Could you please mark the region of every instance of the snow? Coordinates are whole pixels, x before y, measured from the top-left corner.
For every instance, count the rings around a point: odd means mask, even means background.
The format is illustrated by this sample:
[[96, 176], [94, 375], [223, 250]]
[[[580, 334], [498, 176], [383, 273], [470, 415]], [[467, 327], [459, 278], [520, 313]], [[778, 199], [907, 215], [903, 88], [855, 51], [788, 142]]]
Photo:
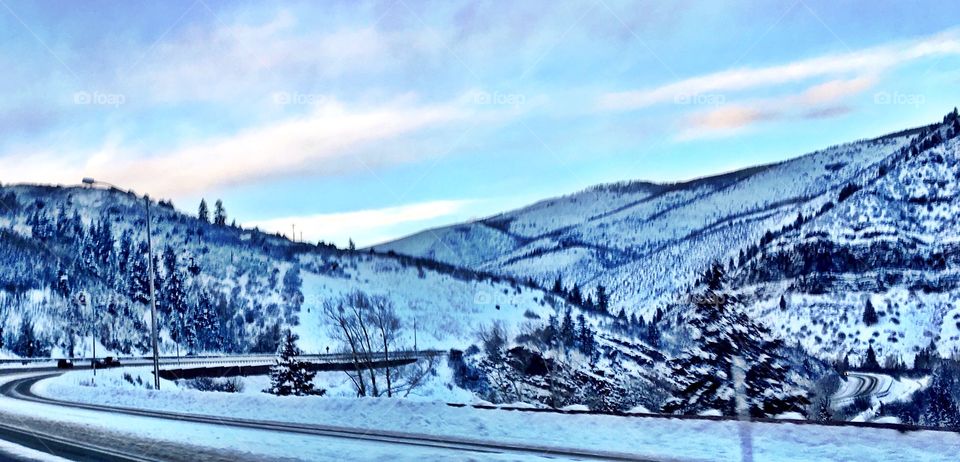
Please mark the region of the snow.
[[[404, 322], [404, 332], [397, 346], [413, 350], [414, 345], [414, 323], [416, 322], [416, 346], [420, 349], [464, 349], [476, 342], [476, 333], [480, 327], [499, 320], [514, 331], [525, 321], [524, 312], [531, 311], [545, 319], [556, 311], [543, 300], [549, 296], [539, 290], [512, 287], [508, 284], [461, 280], [448, 275], [432, 273], [420, 278], [415, 267], [405, 267], [395, 262], [379, 258], [356, 260], [355, 267], [345, 269], [346, 277], [335, 277], [307, 272], [303, 272], [303, 286], [304, 304], [300, 312], [300, 324], [293, 329], [300, 336], [299, 345], [305, 352], [325, 352], [328, 346], [334, 352], [340, 346], [330, 336], [330, 323], [323, 315], [323, 303], [359, 290], [371, 295], [385, 295], [393, 302]], [[308, 264], [312, 257], [303, 257]]]
[[[443, 402], [403, 399], [363, 399], [336, 397], [277, 397], [245, 393], [241, 394], [208, 393], [178, 389], [158, 392], [131, 387], [83, 387], [72, 385], [69, 376], [83, 373], [76, 371], [65, 374], [64, 378], [42, 381], [34, 391], [43, 394], [69, 400], [181, 412], [293, 422], [463, 437], [522, 444], [532, 442], [543, 445], [630, 453], [641, 457], [680, 460], [725, 461], [740, 459], [739, 425], [749, 425], [755, 460], [832, 460], [949, 461], [960, 451], [960, 435], [946, 432], [918, 432], [902, 433], [890, 430], [791, 424], [721, 422], [701, 420], [593, 415], [573, 415], [450, 407]], [[275, 440], [287, 439], [288, 435], [271, 433], [271, 438], [257, 437], [256, 441], [276, 448]], [[208, 445], [209, 434], [190, 436]], [[303, 441], [307, 452], [312, 447], [310, 441]], [[110, 420], [99, 425], [113, 426], [116, 422]], [[230, 442], [246, 447], [251, 445], [236, 441]], [[405, 450], [399, 454], [406, 458], [411, 454]]]
[[713, 259], [727, 260], [747, 245], [756, 243], [766, 230], [778, 229], [796, 218], [798, 211], [808, 215], [836, 196], [836, 191], [909, 142], [910, 136], [864, 141], [837, 146], [780, 163], [678, 184], [623, 183], [595, 187], [582, 192], [545, 201], [487, 219], [433, 230], [377, 246], [377, 250], [392, 250], [402, 254], [435, 258], [445, 262], [523, 277], [533, 277], [546, 286], [561, 272], [568, 284], [575, 282], [591, 289], [599, 282], [612, 289], [612, 309], [641, 310], [641, 315], [654, 310], [658, 304], [667, 301]]
[[54, 455], [45, 453], [21, 446], [2, 440], [0, 440], [0, 460], [6, 460], [9, 458], [17, 461], [30, 462], [65, 462], [69, 460]]
[[[267, 432], [251, 429], [115, 414], [22, 401], [1, 397], [0, 402], [0, 413], [7, 422], [19, 424], [28, 420], [47, 419], [55, 426], [66, 425], [80, 425], [84, 436], [102, 433], [114, 434], [118, 447], [125, 444], [126, 439], [136, 438], [151, 442], [150, 446], [168, 446], [174, 448], [187, 444], [219, 451], [223, 454], [236, 453], [244, 455], [247, 460], [299, 460], [315, 462], [353, 460], [444, 461], [472, 453], [454, 452], [444, 449], [409, 446], [280, 432]], [[208, 409], [212, 405], [230, 406], [236, 403], [215, 398], [208, 394], [203, 402]], [[484, 454], [488, 460], [534, 460], [537, 458], [518, 458], [514, 455]], [[0, 378], [0, 384], [23, 376], [11, 375]], [[179, 453], [179, 459], [190, 460], [188, 455]]]

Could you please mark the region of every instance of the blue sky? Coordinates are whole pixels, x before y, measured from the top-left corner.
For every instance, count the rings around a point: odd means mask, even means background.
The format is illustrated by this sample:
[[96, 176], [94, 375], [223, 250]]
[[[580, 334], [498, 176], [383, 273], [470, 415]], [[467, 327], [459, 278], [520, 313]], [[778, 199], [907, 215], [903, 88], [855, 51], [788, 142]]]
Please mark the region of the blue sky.
[[960, 3], [949, 2], [736, 1], [418, 2], [413, 0], [296, 2], [138, 1], [0, 1], [0, 182], [73, 184], [90, 175], [156, 197], [172, 198], [179, 208], [192, 212], [201, 198], [223, 198], [232, 219], [286, 233], [294, 223], [305, 239], [369, 245], [428, 227], [480, 217], [600, 183], [632, 179], [676, 181], [789, 158], [831, 145], [935, 121], [960, 102]]

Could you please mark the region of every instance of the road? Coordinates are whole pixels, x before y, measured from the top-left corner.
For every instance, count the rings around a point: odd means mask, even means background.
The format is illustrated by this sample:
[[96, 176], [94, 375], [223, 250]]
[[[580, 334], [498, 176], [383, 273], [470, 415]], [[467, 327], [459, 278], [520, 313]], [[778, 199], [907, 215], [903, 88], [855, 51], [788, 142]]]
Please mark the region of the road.
[[[217, 448], [188, 444], [192, 435], [214, 432], [222, 433], [225, 438], [254, 438], [263, 442], [286, 440], [305, 441], [310, 446], [335, 448], [339, 445], [345, 453], [356, 455], [348, 446], [362, 447], [362, 455], [372, 452], [387, 457], [399, 454], [423, 454], [428, 459], [470, 458], [501, 459], [643, 460], [629, 454], [503, 443], [472, 439], [316, 425], [297, 424], [210, 416], [74, 403], [37, 396], [30, 390], [36, 382], [63, 373], [50, 368], [22, 369], [0, 372], [6, 380], [0, 382], [0, 417], [0, 438], [38, 450], [75, 460], [135, 461], [154, 460], [227, 460], [231, 461], [262, 460], [263, 455], [253, 457], [248, 453], [232, 450], [233, 445]], [[124, 434], [106, 429], [99, 431], [90, 428], [89, 422], [114, 422], [121, 420], [130, 424], [119, 424], [127, 428], [159, 428], [174, 438], [147, 437], [141, 434]], [[314, 459], [302, 454], [297, 446], [286, 446], [291, 459]], [[7, 408], [27, 405], [31, 415], [13, 414]]]
[[834, 406], [843, 406], [851, 403], [859, 397], [867, 397], [881, 399], [887, 397], [890, 393], [893, 382], [893, 378], [887, 375], [871, 373], [849, 372], [846, 378], [846, 381], [842, 382], [840, 389], [832, 396], [831, 401]]

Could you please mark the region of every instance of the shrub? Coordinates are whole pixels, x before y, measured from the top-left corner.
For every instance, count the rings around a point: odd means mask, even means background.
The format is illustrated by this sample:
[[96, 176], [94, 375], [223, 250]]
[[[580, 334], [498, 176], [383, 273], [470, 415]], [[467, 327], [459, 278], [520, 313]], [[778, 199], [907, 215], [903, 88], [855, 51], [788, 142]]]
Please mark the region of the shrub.
[[242, 392], [244, 388], [242, 380], [236, 377], [230, 378], [223, 378], [217, 379], [205, 377], [200, 377], [193, 379], [180, 381], [184, 386], [200, 391], [235, 393]]

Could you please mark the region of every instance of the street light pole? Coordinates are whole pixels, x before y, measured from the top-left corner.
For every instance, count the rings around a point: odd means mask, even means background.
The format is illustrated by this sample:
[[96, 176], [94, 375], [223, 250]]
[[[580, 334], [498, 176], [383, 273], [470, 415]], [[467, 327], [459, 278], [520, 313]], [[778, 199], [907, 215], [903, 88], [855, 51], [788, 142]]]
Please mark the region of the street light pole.
[[[159, 369], [159, 362], [157, 325], [156, 321], [157, 315], [156, 310], [155, 277], [153, 265], [152, 236], [151, 230], [150, 207], [150, 201], [149, 196], [145, 195], [144, 202], [146, 213], [147, 254], [149, 277], [149, 289], [151, 312], [151, 334], [153, 355], [154, 385], [156, 390], [160, 390]], [[89, 177], [82, 178], [82, 183], [89, 187], [99, 184], [117, 189], [121, 189], [110, 183], [99, 181]]]
[[151, 228], [150, 211], [150, 201], [149, 196], [144, 195], [144, 200], [146, 211], [146, 226], [148, 250], [147, 258], [148, 260], [150, 303], [151, 305], [151, 329], [153, 356], [155, 387], [156, 391], [160, 389], [159, 372], [159, 361], [156, 317], [157, 319], [156, 306], [155, 283], [155, 275], [153, 265], [153, 258]]

